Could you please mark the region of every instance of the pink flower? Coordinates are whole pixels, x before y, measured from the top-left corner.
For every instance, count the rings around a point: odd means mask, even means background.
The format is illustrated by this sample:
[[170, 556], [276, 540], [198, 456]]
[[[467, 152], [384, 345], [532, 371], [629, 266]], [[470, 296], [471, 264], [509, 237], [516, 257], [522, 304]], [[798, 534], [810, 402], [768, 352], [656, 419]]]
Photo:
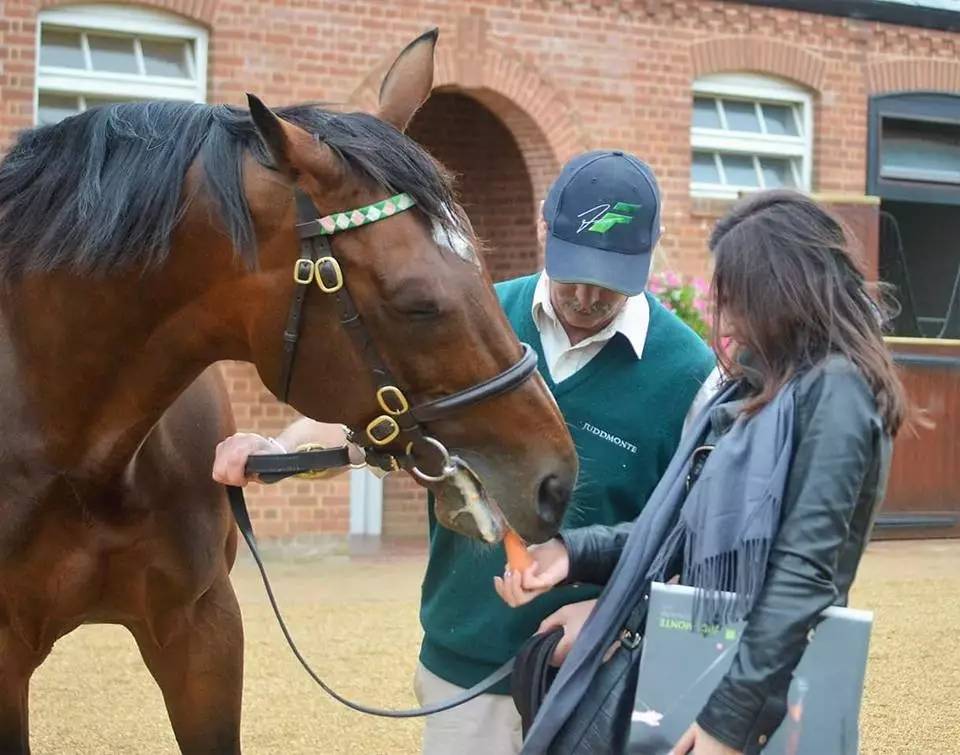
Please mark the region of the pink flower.
[[666, 273], [664, 277], [667, 286], [672, 288], [680, 286], [682, 282], [678, 274], [671, 270]]

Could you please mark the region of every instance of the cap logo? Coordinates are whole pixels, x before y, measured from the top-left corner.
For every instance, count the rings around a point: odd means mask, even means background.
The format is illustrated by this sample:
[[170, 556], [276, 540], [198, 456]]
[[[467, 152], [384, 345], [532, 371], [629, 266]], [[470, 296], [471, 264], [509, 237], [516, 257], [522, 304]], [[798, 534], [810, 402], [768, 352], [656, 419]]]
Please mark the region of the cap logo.
[[629, 224], [634, 219], [633, 214], [640, 209], [640, 205], [623, 202], [618, 202], [611, 208], [611, 204], [602, 204], [589, 209], [577, 215], [581, 222], [576, 234], [586, 231], [604, 234], [617, 224]]

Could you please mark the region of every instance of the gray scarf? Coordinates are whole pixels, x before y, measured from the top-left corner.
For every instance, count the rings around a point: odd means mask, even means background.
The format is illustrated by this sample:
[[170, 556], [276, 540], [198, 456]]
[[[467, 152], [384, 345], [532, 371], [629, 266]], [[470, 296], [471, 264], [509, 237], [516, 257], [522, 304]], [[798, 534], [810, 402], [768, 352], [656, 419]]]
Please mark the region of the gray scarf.
[[[666, 581], [670, 567], [682, 562], [682, 583], [696, 587], [694, 627], [702, 621], [728, 622], [748, 615], [763, 586], [769, 552], [776, 534], [792, 455], [796, 380], [785, 386], [766, 407], [748, 419], [737, 414], [742, 402], [734, 400], [743, 384], [734, 382], [725, 387], [698, 416], [633, 527], [617, 566], [552, 685], [525, 740], [522, 754], [544, 753], [577, 706], [631, 612], [652, 581]], [[686, 488], [695, 449], [708, 437], [723, 434], [688, 494]], [[719, 593], [734, 590], [738, 599], [725, 607]]]

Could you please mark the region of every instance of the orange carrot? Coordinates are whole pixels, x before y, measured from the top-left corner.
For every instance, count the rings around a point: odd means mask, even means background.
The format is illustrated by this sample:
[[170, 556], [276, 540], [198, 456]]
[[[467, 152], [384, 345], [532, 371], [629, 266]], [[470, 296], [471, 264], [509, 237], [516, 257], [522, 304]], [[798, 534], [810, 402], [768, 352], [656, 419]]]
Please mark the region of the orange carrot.
[[533, 560], [529, 553], [523, 540], [512, 530], [508, 530], [504, 537], [503, 543], [506, 551], [509, 568], [513, 571], [519, 572], [523, 572], [533, 564]]

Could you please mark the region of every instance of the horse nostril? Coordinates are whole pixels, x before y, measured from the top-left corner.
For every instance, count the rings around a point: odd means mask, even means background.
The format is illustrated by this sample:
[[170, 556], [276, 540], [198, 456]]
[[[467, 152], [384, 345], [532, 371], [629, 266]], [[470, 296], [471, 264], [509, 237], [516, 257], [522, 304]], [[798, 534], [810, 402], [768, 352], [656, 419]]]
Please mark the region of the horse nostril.
[[570, 496], [570, 490], [554, 475], [549, 475], [541, 482], [538, 492], [537, 510], [540, 518], [544, 523], [554, 526], [561, 522]]

